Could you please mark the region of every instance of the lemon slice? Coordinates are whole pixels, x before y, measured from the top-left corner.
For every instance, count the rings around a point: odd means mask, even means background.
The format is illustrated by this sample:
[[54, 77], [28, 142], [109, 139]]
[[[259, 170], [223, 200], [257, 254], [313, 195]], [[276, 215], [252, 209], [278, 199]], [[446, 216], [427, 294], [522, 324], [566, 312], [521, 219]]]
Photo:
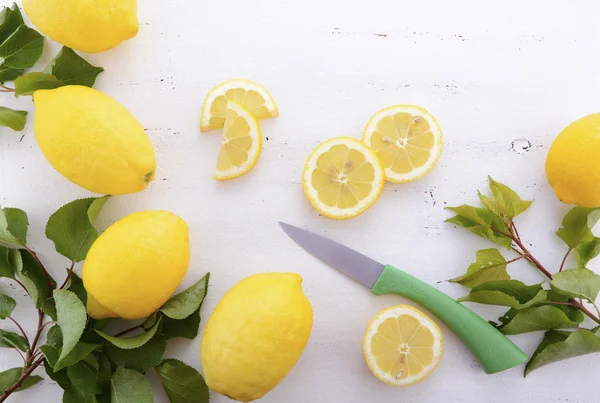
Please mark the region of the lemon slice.
[[260, 126], [257, 120], [249, 111], [239, 104], [233, 101], [228, 101], [226, 110], [223, 134], [223, 138], [218, 158], [214, 179], [219, 180], [223, 180], [232, 179], [243, 175], [251, 170], [256, 163], [260, 155], [262, 147], [262, 134]]
[[203, 104], [201, 118], [201, 132], [204, 132], [217, 129], [224, 127], [227, 109], [227, 100], [235, 101], [251, 112], [257, 120], [278, 116], [279, 114], [277, 107], [273, 99], [266, 89], [252, 81], [240, 79], [231, 79], [220, 84], [209, 92]]
[[335, 219], [346, 219], [354, 217], [360, 214], [370, 207], [379, 197], [383, 189], [384, 181], [384, 173], [380, 161], [374, 152], [359, 141], [345, 137], [340, 137], [329, 140], [319, 145], [309, 157], [304, 168], [303, 179], [304, 189], [307, 197], [313, 206], [323, 215]]
[[380, 380], [392, 386], [403, 387], [409, 386], [423, 380], [433, 372], [440, 362], [443, 351], [443, 339], [441, 331], [435, 322], [422, 312], [408, 305], [399, 305], [381, 311], [372, 319], [367, 328], [363, 342], [363, 350], [367, 364], [372, 373]]
[[418, 106], [408, 105], [396, 105], [381, 110], [372, 116], [363, 134], [363, 141], [377, 153], [385, 169], [386, 178], [389, 182], [402, 183], [415, 180], [427, 174], [436, 164], [442, 152], [442, 132], [435, 118], [426, 110]]

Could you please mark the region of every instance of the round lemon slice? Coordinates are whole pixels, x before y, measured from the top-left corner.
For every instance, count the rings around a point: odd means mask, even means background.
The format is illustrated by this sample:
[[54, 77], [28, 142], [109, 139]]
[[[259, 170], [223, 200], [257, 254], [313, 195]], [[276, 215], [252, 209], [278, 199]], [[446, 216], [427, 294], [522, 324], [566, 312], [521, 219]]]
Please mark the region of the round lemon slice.
[[319, 145], [309, 157], [304, 168], [303, 179], [304, 190], [313, 207], [326, 217], [337, 219], [348, 219], [359, 215], [371, 206], [379, 197], [383, 189], [385, 177], [380, 161], [374, 152], [359, 141], [345, 137], [340, 137], [329, 140]]
[[395, 183], [402, 183], [415, 180], [427, 174], [436, 164], [442, 152], [442, 132], [435, 118], [426, 109], [412, 105], [396, 105], [381, 110], [372, 116], [363, 134], [363, 141], [377, 153], [385, 169], [386, 180]]
[[267, 90], [258, 84], [248, 80], [238, 79], [233, 79], [224, 82], [212, 89], [207, 96], [202, 107], [201, 122], [201, 132], [204, 132], [217, 129], [224, 127], [227, 109], [227, 100], [234, 101], [241, 105], [253, 114], [256, 119], [262, 119], [279, 116], [279, 112], [274, 100]]
[[409, 386], [421, 381], [429, 376], [436, 368], [441, 360], [443, 349], [443, 337], [438, 325], [422, 312], [408, 305], [399, 305], [381, 311], [372, 319], [367, 328], [363, 342], [363, 350], [367, 365], [373, 374], [380, 380], [392, 386], [403, 387]]
[[239, 104], [233, 101], [228, 101], [224, 124], [223, 138], [218, 158], [214, 179], [219, 180], [223, 180], [232, 179], [243, 175], [251, 170], [256, 163], [260, 155], [262, 147], [262, 134], [260, 126], [257, 120], [252, 113]]

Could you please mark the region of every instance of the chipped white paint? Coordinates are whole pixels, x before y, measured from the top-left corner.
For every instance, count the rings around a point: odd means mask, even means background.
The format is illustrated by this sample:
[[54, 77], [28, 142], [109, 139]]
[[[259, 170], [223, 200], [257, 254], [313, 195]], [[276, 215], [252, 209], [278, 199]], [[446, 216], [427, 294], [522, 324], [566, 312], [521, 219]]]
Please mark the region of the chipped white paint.
[[[387, 387], [371, 376], [362, 358], [361, 339], [367, 323], [380, 309], [404, 301], [397, 297], [374, 297], [366, 290], [311, 258], [285, 237], [276, 224], [279, 219], [311, 227], [383, 261], [393, 263], [434, 284], [462, 273], [474, 258], [475, 250], [490, 245], [443, 223], [446, 204], [476, 203], [476, 190], [484, 188], [487, 174], [518, 189], [523, 196], [535, 198], [534, 207], [519, 220], [522, 234], [543, 262], [555, 268], [564, 250], [553, 233], [567, 208], [555, 200], [542, 171], [550, 140], [570, 121], [599, 109], [600, 95], [600, 26], [597, 22], [600, 4], [592, 0], [418, 1], [378, 0], [355, 2], [344, 0], [233, 0], [217, 2], [140, 0], [141, 31], [136, 38], [111, 51], [86, 57], [106, 69], [97, 86], [127, 106], [145, 127], [157, 149], [159, 169], [155, 183], [144, 193], [116, 198], [108, 203], [99, 220], [102, 227], [134, 210], [167, 208], [187, 219], [192, 231], [193, 259], [185, 284], [189, 285], [206, 271], [212, 271], [210, 294], [204, 308], [205, 319], [226, 290], [245, 276], [262, 271], [289, 270], [301, 273], [315, 312], [314, 330], [303, 358], [281, 385], [263, 399], [264, 403], [413, 402], [460, 403], [522, 401], [589, 403], [600, 400], [597, 383], [600, 356], [588, 356], [540, 369], [523, 381], [522, 367], [493, 376], [485, 375], [465, 348], [443, 327], [446, 349], [441, 365], [429, 380], [405, 390]], [[389, 185], [373, 209], [352, 221], [336, 222], [319, 217], [304, 198], [300, 178], [303, 162], [315, 145], [331, 137], [343, 135], [359, 137], [372, 113], [393, 103], [418, 103], [434, 113], [445, 134], [444, 152], [437, 168], [423, 179], [403, 186]], [[218, 133], [199, 135], [199, 111], [207, 91], [216, 84], [232, 77], [250, 78], [266, 86], [278, 102], [281, 117], [264, 123], [264, 153], [251, 174], [226, 184], [211, 180], [220, 140]], [[52, 171], [36, 146], [30, 122], [22, 135], [0, 128], [0, 205], [24, 207], [32, 222], [30, 241], [60, 279], [68, 262], [58, 257], [43, 235], [46, 218], [67, 201], [90, 195]], [[61, 400], [60, 388], [47, 380], [9, 400], [22, 403]], [[178, 342], [168, 348], [167, 356], [181, 358], [199, 368], [199, 340]], [[20, 298], [16, 315], [30, 330], [36, 322], [26, 298]], [[528, 265], [517, 263], [509, 271], [529, 282], [542, 280]], [[528, 354], [534, 351], [541, 334], [512, 337]], [[14, 99], [4, 93], [2, 105], [34, 110], [29, 98]], [[0, 350], [0, 371], [20, 363], [16, 353]], [[460, 286], [440, 282], [436, 287], [456, 297], [466, 292]], [[476, 311], [491, 319], [498, 316], [498, 310], [476, 306]], [[59, 48], [53, 43], [45, 53], [42, 67]], [[158, 403], [167, 402], [155, 381]], [[213, 396], [214, 403], [227, 403], [226, 397]], [[2, 282], [0, 292], [10, 291], [12, 287]]]

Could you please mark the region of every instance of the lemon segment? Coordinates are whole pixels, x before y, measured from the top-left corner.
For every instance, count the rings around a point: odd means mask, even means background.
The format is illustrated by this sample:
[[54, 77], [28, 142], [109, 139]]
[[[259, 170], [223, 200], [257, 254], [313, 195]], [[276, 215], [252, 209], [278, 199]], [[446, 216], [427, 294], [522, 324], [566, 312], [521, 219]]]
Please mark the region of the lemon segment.
[[383, 189], [384, 181], [384, 171], [376, 154], [362, 143], [354, 139], [346, 137], [332, 139], [321, 144], [315, 149], [309, 157], [304, 168], [303, 179], [304, 189], [307, 197], [315, 209], [325, 216], [336, 219], [348, 219], [359, 215], [371, 206], [379, 197]]
[[224, 127], [226, 118], [228, 101], [234, 101], [241, 105], [251, 113], [258, 120], [279, 116], [278, 108], [272, 97], [266, 89], [258, 84], [248, 80], [238, 79], [232, 79], [224, 82], [211, 90], [207, 96], [202, 107], [201, 122], [201, 132], [206, 132]]
[[262, 148], [262, 134], [260, 126], [256, 118], [246, 109], [239, 104], [233, 101], [228, 101], [222, 143], [217, 161], [217, 165], [214, 177], [215, 180], [223, 180], [232, 179], [243, 175], [251, 170], [256, 163], [260, 155]]
[[426, 110], [420, 107], [411, 105], [396, 105], [381, 110], [372, 116], [363, 134], [363, 141], [377, 153], [385, 169], [386, 180], [395, 183], [402, 183], [415, 180], [427, 174], [436, 164], [442, 152], [442, 132], [435, 118]]
[[379, 312], [372, 320], [368, 326], [363, 341], [363, 350], [367, 365], [371, 371], [378, 379], [391, 386], [404, 387], [412, 385], [428, 377], [436, 368], [441, 360], [443, 349], [443, 339], [441, 331], [435, 322], [422, 312], [408, 305], [398, 305]]

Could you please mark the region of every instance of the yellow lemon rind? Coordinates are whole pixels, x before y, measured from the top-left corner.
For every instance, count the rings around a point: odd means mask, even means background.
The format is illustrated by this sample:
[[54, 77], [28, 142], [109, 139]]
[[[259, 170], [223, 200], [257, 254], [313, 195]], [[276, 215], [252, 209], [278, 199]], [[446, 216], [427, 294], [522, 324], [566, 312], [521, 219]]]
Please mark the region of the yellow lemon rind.
[[415, 169], [408, 174], [400, 174], [396, 173], [390, 168], [384, 168], [387, 182], [399, 184], [413, 181], [421, 178], [431, 171], [437, 163], [441, 155], [443, 147], [442, 141], [443, 137], [441, 128], [434, 116], [429, 113], [426, 109], [415, 105], [401, 104], [387, 107], [380, 110], [371, 117], [363, 133], [362, 141], [368, 146], [371, 147], [370, 139], [376, 128], [378, 122], [384, 117], [393, 115], [400, 112], [407, 112], [413, 115], [418, 115], [424, 117], [428, 122], [435, 139], [434, 146], [431, 150], [432, 158], [423, 166]]
[[258, 120], [245, 108], [240, 104], [234, 101], [228, 101], [228, 109], [233, 109], [237, 115], [243, 118], [249, 125], [251, 130], [250, 134], [253, 140], [252, 147], [248, 153], [249, 157], [247, 161], [243, 165], [236, 167], [233, 166], [229, 169], [225, 171], [215, 170], [213, 177], [215, 180], [222, 181], [237, 178], [244, 175], [253, 169], [259, 159], [262, 149], [262, 131]]
[[265, 100], [265, 106], [270, 110], [271, 117], [275, 117], [279, 116], [278, 108], [271, 94], [262, 86], [252, 81], [244, 79], [232, 79], [223, 82], [210, 90], [206, 97], [202, 107], [200, 127], [201, 132], [206, 132], [222, 128], [213, 126], [210, 124], [211, 114], [211, 108], [212, 104], [217, 97], [225, 94], [228, 90], [236, 88], [241, 88], [258, 92]]
[[[399, 387], [408, 387], [423, 380], [432, 374], [438, 366], [441, 360], [443, 354], [444, 346], [442, 333], [439, 327], [434, 321], [421, 311], [409, 305], [402, 304], [385, 309], [379, 312], [369, 323], [363, 339], [363, 352], [367, 366], [376, 378], [390, 386]], [[426, 326], [434, 337], [434, 359], [425, 369], [415, 376], [411, 376], [403, 379], [397, 379], [378, 367], [370, 350], [370, 342], [382, 323], [389, 318], [402, 316], [403, 315], [409, 315], [416, 319], [422, 326]]]
[[[303, 172], [303, 185], [306, 196], [313, 207], [322, 215], [329, 218], [339, 220], [351, 219], [363, 213], [373, 205], [379, 198], [383, 190], [385, 179], [384, 170], [378, 157], [374, 151], [367, 147], [360, 141], [350, 137], [337, 137], [324, 142], [317, 146], [308, 157]], [[375, 177], [373, 181], [374, 190], [369, 197], [360, 201], [355, 207], [348, 209], [327, 206], [320, 202], [317, 191], [311, 185], [311, 175], [315, 168], [319, 156], [328, 151], [334, 146], [340, 144], [359, 151], [363, 153], [368, 161], [374, 166]]]

